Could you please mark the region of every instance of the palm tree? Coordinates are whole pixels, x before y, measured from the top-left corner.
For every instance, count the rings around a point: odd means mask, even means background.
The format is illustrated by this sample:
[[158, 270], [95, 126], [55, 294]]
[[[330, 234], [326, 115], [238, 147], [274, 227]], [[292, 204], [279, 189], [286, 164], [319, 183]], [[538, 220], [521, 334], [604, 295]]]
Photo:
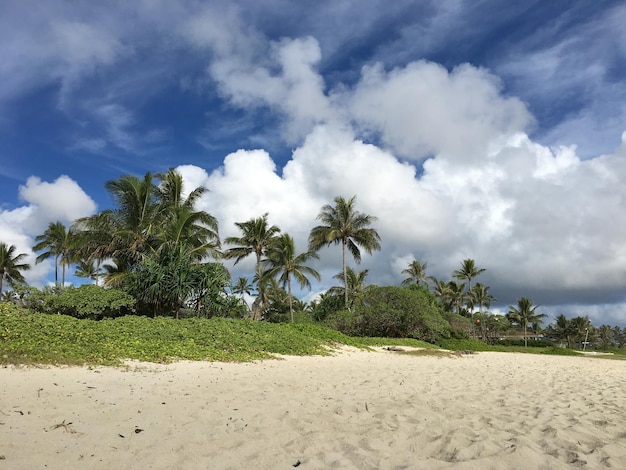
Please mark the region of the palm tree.
[[96, 286], [98, 285], [98, 280], [101, 274], [99, 269], [91, 259], [87, 261], [83, 260], [79, 262], [79, 263], [75, 271], [75, 276], [79, 277], [93, 280]]
[[513, 323], [523, 327], [524, 331], [524, 339], [525, 347], [527, 347], [527, 328], [532, 323], [540, 324], [542, 321], [541, 319], [547, 315], [544, 314], [536, 313], [536, 309], [540, 306], [533, 304], [532, 300], [524, 297], [518, 299], [517, 307], [511, 305], [507, 314], [507, 318]]
[[296, 255], [295, 244], [293, 238], [288, 234], [283, 234], [272, 243], [267, 253], [267, 257], [263, 262], [269, 269], [264, 272], [264, 276], [273, 277], [279, 277], [278, 281], [282, 283], [283, 289], [286, 285], [289, 299], [289, 309], [292, 323], [294, 321], [291, 282], [292, 275], [296, 279], [302, 288], [306, 287], [310, 289], [311, 285], [307, 275], [312, 275], [315, 279], [320, 280], [320, 275], [316, 270], [304, 264], [302, 264], [311, 259], [318, 259], [318, 254], [308, 251]]
[[600, 347], [605, 350], [610, 348], [613, 344], [613, 332], [612, 328], [608, 325], [601, 325], [598, 329], [597, 334], [598, 332], [598, 338], [600, 341]]
[[39, 263], [51, 257], [55, 258], [55, 284], [58, 284], [58, 266], [60, 261], [62, 272], [61, 286], [65, 284], [65, 276], [66, 268], [74, 261], [76, 257], [75, 253], [76, 243], [75, 231], [71, 228], [67, 229], [65, 225], [59, 221], [55, 222], [51, 222], [45, 232], [34, 239], [38, 242], [33, 248], [34, 251], [48, 250], [36, 257], [36, 263]]
[[[369, 254], [381, 248], [379, 235], [375, 229], [368, 227], [375, 221], [376, 217], [360, 213], [355, 207], [356, 203], [356, 195], [346, 201], [343, 197], [338, 196], [334, 200], [335, 205], [324, 205], [316, 218], [323, 223], [311, 230], [309, 237], [309, 251], [318, 251], [321, 247], [341, 243], [342, 249], [342, 261], [344, 280], [344, 286], [348, 286], [346, 258], [346, 249], [349, 250], [357, 264], [361, 262], [361, 254], [359, 246]], [[348, 308], [348, 291], [345, 290], [345, 303]]]
[[587, 335], [587, 332], [591, 332], [592, 328], [591, 322], [588, 317], [577, 316], [570, 320], [572, 335], [576, 340], [577, 343], [582, 343]]
[[156, 188], [156, 197], [158, 206], [156, 218], [160, 229], [156, 231], [158, 245], [165, 242], [175, 245], [184, 242], [191, 247], [196, 259], [200, 260], [207, 256], [220, 257], [219, 251], [220, 243], [218, 231], [218, 222], [213, 216], [204, 211], [196, 211], [195, 206], [200, 197], [209, 190], [202, 186], [195, 188], [185, 199], [184, 194], [184, 184], [182, 176], [171, 168], [167, 173], [160, 173], [155, 176], [162, 181]]
[[114, 258], [123, 257], [136, 261], [138, 260], [137, 255], [147, 252], [153, 238], [159, 208], [157, 202], [157, 190], [153, 180], [152, 174], [147, 172], [142, 180], [133, 175], [126, 175], [116, 180], [111, 180], [106, 183], [105, 187], [117, 204], [117, 208], [110, 215], [110, 220], [113, 237], [112, 243], [108, 254]]
[[491, 303], [497, 301], [497, 300], [493, 295], [489, 294], [489, 287], [484, 285], [478, 282], [472, 289], [470, 293], [470, 297], [473, 305], [479, 305], [479, 313], [483, 314], [482, 313], [483, 307], [489, 308], [491, 305]]
[[254, 287], [252, 283], [249, 282], [248, 278], [244, 277], [239, 277], [232, 287], [231, 289], [233, 294], [241, 296], [240, 297], [243, 302], [244, 294], [251, 295]]
[[457, 314], [461, 315], [463, 310], [463, 305], [467, 299], [467, 294], [465, 291], [465, 283], [458, 283], [454, 281], [449, 281], [447, 284], [447, 291], [449, 298], [450, 303], [455, 307]]
[[[268, 215], [266, 212], [263, 216], [243, 222], [234, 223], [242, 233], [242, 237], [229, 237], [225, 239], [225, 243], [236, 246], [227, 250], [223, 256], [228, 259], [235, 259], [235, 264], [250, 255], [254, 253], [256, 257], [256, 273], [255, 277], [259, 293], [261, 289], [260, 281], [263, 274], [261, 262], [262, 257], [267, 251], [280, 232], [280, 228], [276, 225], [268, 226]], [[259, 311], [255, 311], [253, 316], [257, 320]]]
[[249, 282], [248, 277], [239, 277], [235, 283], [231, 287], [231, 292], [236, 295], [240, 296], [241, 303], [246, 307], [248, 311], [250, 310], [247, 304], [244, 299], [244, 295], [251, 295], [254, 288], [253, 284]]
[[426, 282], [426, 272], [427, 262], [421, 263], [415, 260], [408, 264], [407, 268], [402, 271], [402, 274], [407, 274], [409, 277], [402, 281], [402, 285], [408, 285], [415, 284], [419, 285]]
[[573, 333], [572, 323], [563, 314], [559, 314], [555, 320], [555, 324], [550, 329], [551, 333], [559, 340], [565, 340], [567, 348], [571, 347], [571, 341]]
[[[357, 272], [348, 266], [347, 273], [348, 284], [341, 286], [333, 286], [326, 292], [331, 295], [337, 295], [345, 297], [346, 290], [348, 294], [349, 304], [349, 308], [362, 304], [362, 299], [366, 289], [365, 280], [369, 272], [367, 269], [362, 271]], [[343, 285], [344, 280], [343, 273], [341, 272], [332, 277], [335, 279], [341, 280]]]
[[8, 246], [5, 242], [0, 242], [0, 293], [2, 293], [3, 283], [5, 279], [10, 284], [21, 283], [25, 282], [21, 271], [26, 271], [30, 269], [30, 264], [20, 262], [28, 255], [24, 253], [15, 255], [16, 247], [13, 245]]
[[447, 281], [439, 280], [433, 276], [429, 276], [428, 279], [432, 284], [432, 291], [435, 296], [441, 303], [445, 310], [451, 310], [451, 292]]
[[[472, 288], [471, 283], [473, 279], [486, 270], [487, 269], [481, 268], [477, 268], [473, 259], [466, 259], [462, 262], [460, 270], [454, 270], [454, 277], [462, 281], [467, 281], [467, 293], [471, 292]], [[469, 309], [470, 307], [470, 312], [473, 318], [473, 306], [470, 302]], [[471, 303], [471, 296], [470, 301]]]

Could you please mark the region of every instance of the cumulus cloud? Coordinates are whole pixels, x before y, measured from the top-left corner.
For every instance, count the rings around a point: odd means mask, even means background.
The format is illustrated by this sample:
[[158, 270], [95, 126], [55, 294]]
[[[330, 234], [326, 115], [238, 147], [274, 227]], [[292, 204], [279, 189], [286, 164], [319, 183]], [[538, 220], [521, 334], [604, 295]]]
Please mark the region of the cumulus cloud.
[[406, 158], [420, 159], [429, 154], [441, 154], [459, 161], [473, 161], [487, 154], [489, 143], [525, 129], [533, 120], [520, 99], [502, 96], [500, 80], [487, 71], [467, 64], [458, 66], [450, 73], [441, 65], [419, 60], [401, 68], [396, 68], [387, 73], [381, 64], [364, 68], [361, 80], [350, 99], [350, 105], [354, 118], [366, 128], [381, 133], [383, 141]]
[[25, 261], [31, 265], [31, 270], [24, 273], [27, 282], [37, 285], [42, 283], [53, 269], [53, 264], [48, 261], [39, 264], [35, 263], [36, 254], [32, 252], [35, 237], [43, 232], [50, 222], [60, 221], [68, 225], [78, 218], [93, 214], [96, 209], [96, 204], [83, 190], [76, 182], [67, 176], [61, 176], [52, 182], [46, 182], [35, 176], [30, 176], [25, 185], [19, 186], [19, 195], [25, 204], [10, 210], [0, 211], [0, 240], [10, 245], [15, 245], [18, 253], [24, 253], [28, 255]]

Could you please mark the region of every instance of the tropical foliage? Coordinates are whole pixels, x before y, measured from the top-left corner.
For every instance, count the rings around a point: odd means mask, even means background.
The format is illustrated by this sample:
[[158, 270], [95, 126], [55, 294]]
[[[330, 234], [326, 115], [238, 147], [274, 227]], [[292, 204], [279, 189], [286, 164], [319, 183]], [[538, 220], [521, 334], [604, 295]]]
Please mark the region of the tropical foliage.
[[22, 272], [30, 269], [30, 264], [21, 262], [27, 255], [23, 253], [19, 254], [15, 253], [17, 249], [14, 245], [7, 245], [6, 243], [0, 242], [0, 293], [2, 293], [3, 287], [3, 282], [6, 280], [9, 284], [13, 286], [17, 283], [24, 283], [24, 278]]
[[[343, 197], [336, 197], [333, 205], [328, 204], [323, 206], [317, 218], [322, 223], [312, 229], [309, 236], [309, 251], [318, 251], [321, 247], [333, 244], [341, 244], [342, 250], [342, 261], [344, 281], [344, 286], [348, 285], [348, 277], [346, 257], [346, 250], [350, 253], [357, 264], [361, 262], [361, 248], [368, 254], [381, 249], [380, 237], [377, 231], [369, 226], [375, 221], [376, 217], [359, 212], [356, 208], [356, 195], [346, 201]], [[345, 306], [349, 308], [348, 290], [346, 289], [344, 294]]]
[[527, 334], [528, 326], [532, 324], [540, 325], [542, 319], [547, 315], [535, 312], [538, 306], [533, 304], [532, 300], [525, 297], [518, 299], [518, 305], [516, 306], [511, 305], [507, 314], [507, 317], [511, 323], [516, 324], [522, 327], [524, 332], [524, 345], [527, 346]]

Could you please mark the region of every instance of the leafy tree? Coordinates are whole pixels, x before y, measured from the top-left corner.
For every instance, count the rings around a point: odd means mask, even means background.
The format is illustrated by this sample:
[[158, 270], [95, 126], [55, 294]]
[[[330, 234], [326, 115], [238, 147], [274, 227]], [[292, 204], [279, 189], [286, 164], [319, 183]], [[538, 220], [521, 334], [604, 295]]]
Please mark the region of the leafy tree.
[[[230, 237], [226, 238], [225, 243], [231, 245], [238, 245], [229, 249], [224, 253], [224, 257], [228, 259], [235, 259], [235, 264], [250, 255], [255, 253], [256, 259], [256, 274], [255, 278], [259, 292], [261, 291], [260, 281], [263, 275], [261, 260], [269, 248], [280, 232], [280, 228], [274, 225], [269, 226], [267, 212], [263, 216], [243, 222], [234, 223], [242, 233], [242, 237]], [[254, 319], [260, 319], [260, 311], [253, 308], [254, 315]]]
[[[326, 204], [316, 218], [323, 224], [315, 227], [311, 230], [309, 237], [309, 251], [318, 251], [321, 247], [333, 244], [342, 244], [342, 261], [344, 280], [344, 286], [348, 286], [348, 277], [346, 261], [346, 250], [350, 251], [357, 265], [361, 260], [361, 253], [359, 247], [363, 248], [368, 254], [381, 249], [379, 233], [374, 229], [369, 227], [377, 218], [363, 213], [356, 210], [356, 195], [346, 201], [343, 197], [335, 197], [333, 206]], [[345, 290], [345, 304], [347, 309], [349, 303], [348, 290]]]
[[440, 338], [450, 338], [450, 325], [443, 317], [432, 294], [425, 288], [414, 286], [405, 287], [393, 286], [381, 287], [373, 286], [366, 291], [363, 304], [352, 311], [347, 311], [332, 313], [326, 319], [324, 323], [331, 327], [337, 328], [344, 333], [357, 336], [409, 337], [433, 342]]
[[318, 299], [311, 302], [311, 312], [312, 318], [316, 321], [321, 322], [330, 314], [341, 310], [345, 308], [344, 296], [333, 295], [327, 292], [320, 294]]
[[509, 310], [507, 314], [507, 317], [511, 323], [518, 325], [524, 329], [524, 343], [527, 348], [527, 332], [528, 326], [532, 323], [536, 323], [540, 324], [542, 320], [541, 319], [547, 315], [535, 312], [539, 305], [533, 305], [532, 300], [524, 297], [518, 299], [518, 306], [509, 305]]
[[626, 344], [626, 327], [622, 328], [618, 327], [620, 326], [617, 326], [613, 327], [613, 336], [614, 340], [617, 344], [618, 347], [623, 348]]
[[582, 344], [582, 343], [591, 331], [592, 327], [591, 323], [588, 317], [577, 316], [570, 320], [571, 330], [573, 338], [576, 342]]
[[30, 303], [31, 307], [43, 313], [61, 314], [79, 318], [87, 318], [96, 320], [121, 316], [131, 313], [135, 303], [135, 299], [127, 293], [117, 289], [106, 289], [93, 285], [82, 285], [78, 287], [68, 287], [52, 292], [45, 290], [40, 294], [38, 303]]
[[598, 332], [598, 336], [600, 343], [600, 347], [606, 350], [613, 346], [613, 340], [614, 332], [612, 328], [608, 325], [601, 325], [598, 329], [597, 334]]
[[289, 310], [292, 322], [294, 321], [293, 314], [293, 307], [291, 283], [292, 276], [295, 278], [302, 288], [306, 287], [310, 289], [311, 285], [307, 275], [312, 276], [319, 281], [320, 275], [316, 270], [304, 264], [309, 260], [318, 258], [317, 254], [308, 251], [296, 255], [295, 244], [293, 239], [289, 234], [284, 234], [272, 242], [267, 253], [267, 257], [263, 262], [269, 269], [263, 273], [263, 276], [277, 277], [283, 288], [286, 286], [289, 299]]
[[[363, 297], [366, 290], [365, 280], [369, 272], [367, 269], [362, 271], [357, 272], [348, 266], [347, 271], [347, 278], [348, 282], [347, 286], [333, 286], [328, 290], [328, 294], [333, 295], [340, 296], [345, 299], [347, 289], [348, 307], [351, 308], [361, 305], [363, 301]], [[343, 273], [341, 272], [332, 277], [335, 279], [341, 280], [343, 285], [344, 278]]]
[[21, 262], [28, 255], [24, 253], [15, 254], [17, 248], [13, 245], [8, 246], [5, 242], [0, 242], [0, 293], [2, 293], [4, 279], [12, 286], [24, 282], [24, 278], [22, 272], [30, 269], [30, 264]]
[[59, 221], [55, 222], [51, 222], [45, 232], [35, 238], [36, 244], [33, 248], [34, 251], [39, 251], [46, 250], [35, 259], [37, 264], [51, 257], [55, 258], [55, 284], [58, 284], [58, 266], [61, 265], [62, 273], [61, 285], [65, 285], [65, 275], [66, 269], [75, 259], [76, 239], [74, 229], [67, 229], [65, 225]]
[[573, 328], [571, 322], [563, 314], [559, 314], [556, 318], [554, 324], [549, 326], [547, 333], [551, 336], [561, 341], [565, 341], [567, 347], [570, 348], [571, 344], [572, 338], [574, 334]]
[[402, 271], [402, 274], [406, 274], [408, 277], [402, 281], [402, 285], [407, 285], [414, 284], [421, 285], [422, 283], [426, 283], [426, 274], [427, 262], [422, 263], [418, 261], [414, 260], [409, 264], [407, 268]]

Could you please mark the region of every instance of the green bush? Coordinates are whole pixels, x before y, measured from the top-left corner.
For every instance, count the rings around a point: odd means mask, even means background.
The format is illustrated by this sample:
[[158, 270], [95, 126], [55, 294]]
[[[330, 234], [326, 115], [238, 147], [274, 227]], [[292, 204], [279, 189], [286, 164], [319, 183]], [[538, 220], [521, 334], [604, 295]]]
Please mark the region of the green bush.
[[409, 287], [401, 287], [393, 286], [381, 287], [373, 286], [364, 294], [363, 305], [352, 311], [340, 311], [328, 315], [324, 324], [348, 335], [359, 336], [401, 338], [413, 338], [433, 342], [438, 338], [445, 338], [450, 337], [451, 332], [449, 324], [442, 315], [433, 296], [427, 289], [415, 286]]
[[32, 310], [43, 313], [60, 314], [78, 318], [100, 319], [117, 317], [131, 313], [136, 300], [132, 296], [118, 289], [106, 289], [93, 285], [82, 285], [78, 287], [68, 287], [49, 293], [45, 290], [34, 295], [29, 304]]

